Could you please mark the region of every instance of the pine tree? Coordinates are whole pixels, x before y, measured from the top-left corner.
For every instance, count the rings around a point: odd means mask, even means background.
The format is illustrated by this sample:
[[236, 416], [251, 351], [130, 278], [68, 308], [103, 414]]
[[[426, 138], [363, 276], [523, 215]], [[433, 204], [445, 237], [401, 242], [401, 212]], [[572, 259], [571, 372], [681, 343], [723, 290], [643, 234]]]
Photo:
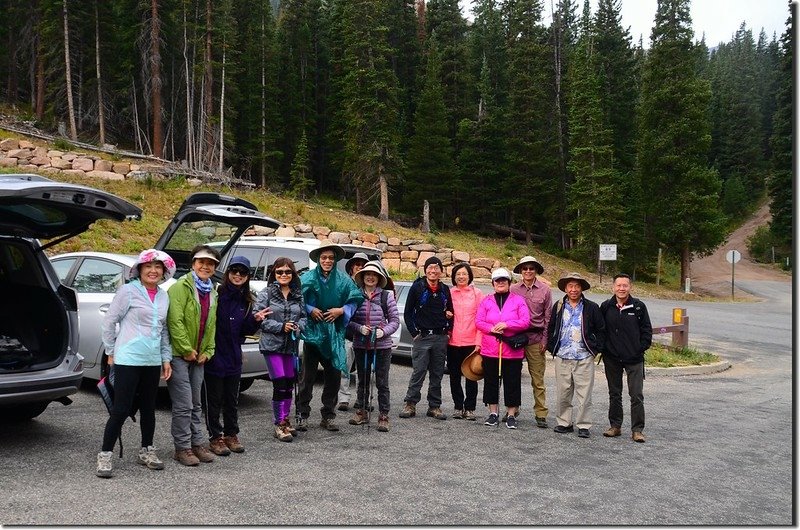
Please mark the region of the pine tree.
[[303, 132], [298, 145], [290, 174], [290, 191], [293, 196], [304, 201], [311, 190], [313, 183], [310, 177], [309, 164], [309, 152], [306, 134]]
[[680, 257], [682, 285], [689, 274], [692, 253], [705, 254], [716, 248], [724, 239], [723, 217], [719, 209], [720, 180], [717, 172], [707, 164], [710, 141], [708, 110], [710, 91], [708, 82], [698, 77], [696, 70], [696, 49], [692, 42], [692, 29], [688, 0], [659, 0], [651, 41], [651, 46], [644, 65], [638, 131], [638, 163], [644, 195], [648, 199], [646, 221], [647, 235], [652, 245], [658, 244]]

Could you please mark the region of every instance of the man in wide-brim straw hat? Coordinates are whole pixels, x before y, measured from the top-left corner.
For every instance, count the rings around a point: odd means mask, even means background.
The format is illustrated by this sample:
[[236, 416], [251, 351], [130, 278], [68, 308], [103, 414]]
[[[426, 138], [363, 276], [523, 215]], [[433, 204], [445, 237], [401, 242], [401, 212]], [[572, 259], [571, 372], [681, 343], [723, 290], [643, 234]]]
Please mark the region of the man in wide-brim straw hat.
[[345, 256], [345, 251], [333, 242], [325, 240], [315, 249], [309, 252], [309, 257], [319, 265], [301, 276], [303, 297], [309, 317], [303, 336], [305, 344], [297, 402], [301, 417], [296, 430], [307, 431], [307, 420], [309, 416], [314, 382], [319, 363], [323, 366], [324, 380], [320, 426], [330, 431], [339, 431], [335, 423], [337, 398], [342, 372], [349, 371], [346, 360], [345, 329], [351, 317], [364, 298], [361, 291], [350, 277], [336, 267], [336, 263]]
[[570, 272], [561, 277], [558, 282], [559, 289], [565, 292], [565, 296], [554, 305], [548, 331], [548, 349], [553, 354], [555, 363], [557, 406], [557, 424], [554, 430], [559, 433], [573, 432], [573, 397], [577, 398], [577, 409], [574, 414], [579, 437], [589, 438], [592, 423], [591, 412], [591, 397], [594, 381], [594, 357], [603, 350], [605, 335], [605, 323], [599, 305], [584, 297], [583, 292], [590, 288], [590, 283], [577, 272]]
[[544, 272], [544, 268], [535, 257], [529, 255], [521, 258], [518, 264], [514, 267], [513, 272], [522, 276], [522, 281], [511, 286], [510, 292], [523, 297], [526, 301], [530, 314], [530, 325], [526, 332], [528, 336], [528, 344], [525, 348], [525, 356], [529, 373], [531, 377], [531, 383], [534, 399], [534, 410], [537, 427], [542, 428], [547, 428], [547, 421], [548, 409], [546, 405], [546, 387], [544, 383], [544, 378], [546, 365], [545, 354], [547, 347], [548, 330], [551, 314], [550, 310], [552, 302], [550, 286], [536, 277]]

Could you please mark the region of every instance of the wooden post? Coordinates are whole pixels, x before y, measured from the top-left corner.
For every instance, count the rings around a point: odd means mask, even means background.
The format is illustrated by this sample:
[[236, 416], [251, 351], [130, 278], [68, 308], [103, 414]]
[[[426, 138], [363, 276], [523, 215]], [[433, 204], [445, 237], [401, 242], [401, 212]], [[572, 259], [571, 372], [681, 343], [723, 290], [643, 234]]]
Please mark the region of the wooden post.
[[657, 270], [656, 285], [660, 285], [661, 268], [662, 264], [662, 249], [660, 246], [658, 249], [657, 268]]
[[686, 316], [686, 309], [682, 308], [674, 308], [672, 314], [673, 325], [680, 326], [676, 329], [673, 329], [672, 334], [672, 348], [684, 348], [688, 347], [688, 316]]
[[424, 200], [423, 205], [423, 215], [422, 230], [425, 234], [430, 232], [430, 213], [429, 204], [428, 200]]

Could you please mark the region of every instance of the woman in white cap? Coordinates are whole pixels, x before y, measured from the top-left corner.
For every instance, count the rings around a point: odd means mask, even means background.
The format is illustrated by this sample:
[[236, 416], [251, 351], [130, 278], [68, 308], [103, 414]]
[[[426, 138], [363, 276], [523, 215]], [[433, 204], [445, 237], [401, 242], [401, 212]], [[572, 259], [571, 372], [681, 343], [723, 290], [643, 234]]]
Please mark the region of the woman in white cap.
[[166, 323], [169, 301], [167, 293], [159, 288], [158, 284], [174, 276], [176, 268], [174, 260], [162, 251], [151, 249], [141, 252], [129, 273], [131, 281], [118, 289], [103, 320], [102, 333], [104, 346], [110, 367], [114, 370], [114, 404], [105, 427], [101, 451], [97, 458], [97, 476], [107, 478], [112, 476], [112, 450], [126, 418], [131, 412], [136, 396], [140, 413], [141, 447], [138, 456], [138, 463], [155, 470], [163, 469], [163, 463], [158, 457], [153, 444], [156, 398], [160, 376], [169, 381], [171, 374], [170, 362], [172, 355]]
[[209, 463], [214, 461], [214, 456], [207, 446], [202, 421], [201, 390], [204, 379], [204, 364], [214, 355], [215, 347], [216, 315], [217, 296], [211, 278], [220, 259], [220, 253], [208, 245], [200, 245], [193, 248], [190, 255], [191, 271], [180, 278], [168, 291], [170, 302], [167, 320], [173, 353], [172, 363], [173, 375], [168, 382], [168, 388], [172, 403], [172, 434], [175, 447], [174, 459], [186, 466], [195, 466], [202, 462]]
[[353, 344], [357, 374], [357, 390], [356, 413], [349, 422], [352, 426], [369, 423], [371, 373], [374, 369], [379, 411], [378, 424], [378, 431], [388, 432], [389, 428], [388, 414], [390, 405], [389, 374], [392, 344], [391, 335], [399, 328], [400, 322], [394, 294], [386, 288], [387, 278], [383, 268], [376, 262], [370, 261], [355, 276], [355, 282], [362, 289], [365, 299], [356, 311], [348, 325], [348, 330], [353, 334]]
[[492, 272], [491, 278], [495, 293], [484, 298], [479, 307], [476, 317], [476, 327], [482, 332], [481, 353], [483, 359], [484, 381], [484, 403], [488, 405], [490, 414], [485, 421], [485, 425], [495, 426], [499, 424], [498, 408], [501, 379], [504, 393], [504, 403], [507, 409], [507, 416], [506, 428], [517, 429], [516, 413], [521, 403], [521, 372], [524, 355], [524, 346], [508, 344], [510, 338], [525, 331], [529, 327], [530, 315], [525, 299], [518, 295], [509, 292], [511, 274], [506, 268], [499, 268]]

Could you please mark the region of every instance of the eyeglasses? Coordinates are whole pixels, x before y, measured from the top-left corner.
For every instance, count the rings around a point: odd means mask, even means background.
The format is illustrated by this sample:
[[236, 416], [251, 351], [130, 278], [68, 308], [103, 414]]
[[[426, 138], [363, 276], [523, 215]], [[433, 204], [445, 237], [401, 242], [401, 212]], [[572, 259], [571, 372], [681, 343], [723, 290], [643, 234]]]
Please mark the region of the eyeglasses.
[[331, 256], [323, 255], [319, 257], [320, 262], [321, 261], [332, 261], [336, 258], [333, 256]]
[[244, 276], [248, 276], [249, 274], [249, 270], [245, 269], [241, 269], [235, 268], [237, 269], [230, 269], [229, 272], [232, 275]]
[[291, 276], [292, 274], [292, 270], [290, 269], [279, 269], [281, 270], [274, 270], [275, 276]]
[[528, 267], [521, 267], [520, 270], [523, 271], [535, 271], [535, 267], [531, 266], [526, 266]]

